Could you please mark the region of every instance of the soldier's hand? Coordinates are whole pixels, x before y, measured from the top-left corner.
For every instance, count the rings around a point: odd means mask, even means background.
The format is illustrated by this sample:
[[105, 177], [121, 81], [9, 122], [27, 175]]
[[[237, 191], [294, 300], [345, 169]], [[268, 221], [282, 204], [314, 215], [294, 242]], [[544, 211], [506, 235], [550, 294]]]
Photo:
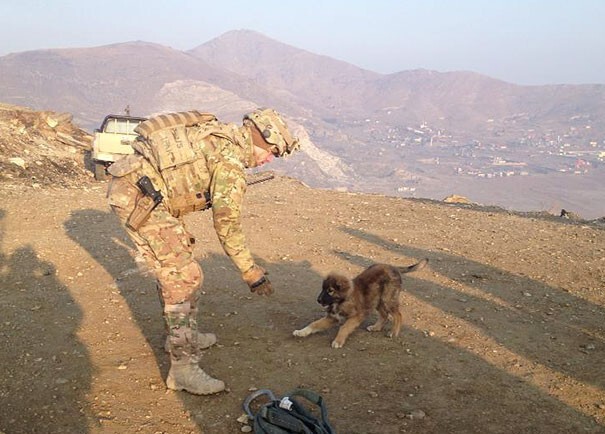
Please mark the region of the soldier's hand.
[[243, 278], [249, 287], [251, 292], [255, 292], [259, 295], [269, 295], [273, 293], [273, 289], [271, 284], [267, 276], [268, 273], [261, 267], [256, 265], [249, 270], [243, 273]]
[[273, 292], [272, 284], [266, 276], [262, 276], [264, 277], [258, 282], [250, 286], [251, 291], [257, 293], [257, 294], [262, 296], [264, 295], [268, 296], [272, 294]]

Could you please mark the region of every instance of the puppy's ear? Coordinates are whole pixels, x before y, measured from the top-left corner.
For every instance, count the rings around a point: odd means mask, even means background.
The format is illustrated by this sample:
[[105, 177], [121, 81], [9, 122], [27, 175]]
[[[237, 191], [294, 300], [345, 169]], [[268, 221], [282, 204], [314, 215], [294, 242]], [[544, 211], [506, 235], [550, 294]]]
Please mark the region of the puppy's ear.
[[332, 284], [335, 289], [340, 293], [346, 292], [348, 291], [350, 286], [349, 281], [346, 277], [338, 275], [334, 275], [333, 278]]
[[333, 286], [333, 280], [332, 275], [329, 275], [323, 280], [322, 285], [322, 290], [326, 291], [331, 287]]

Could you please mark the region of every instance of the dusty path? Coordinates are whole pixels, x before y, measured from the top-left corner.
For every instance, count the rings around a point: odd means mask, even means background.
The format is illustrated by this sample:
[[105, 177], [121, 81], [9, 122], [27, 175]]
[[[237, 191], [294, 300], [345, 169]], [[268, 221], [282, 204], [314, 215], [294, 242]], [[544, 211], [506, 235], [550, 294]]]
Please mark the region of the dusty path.
[[[0, 343], [0, 431], [7, 433], [240, 433], [241, 402], [251, 389], [268, 387], [280, 395], [299, 385], [323, 394], [332, 420], [339, 433], [541, 433], [605, 433], [605, 230], [601, 227], [428, 202], [312, 190], [286, 178], [250, 187], [244, 219], [252, 250], [270, 272], [277, 293], [270, 299], [253, 298], [218, 245], [207, 214], [199, 213], [187, 219], [191, 231], [198, 239], [198, 254], [206, 275], [200, 320], [203, 329], [217, 333], [220, 345], [205, 352], [201, 364], [210, 373], [228, 382], [229, 392], [211, 398], [166, 391], [162, 379], [167, 369], [167, 356], [162, 352], [163, 326], [153, 278], [140, 271], [131, 255], [132, 247], [104, 203], [104, 184], [86, 184], [79, 188], [57, 190], [2, 186], [0, 190]], [[405, 276], [407, 313], [401, 337], [393, 340], [358, 329], [341, 351], [329, 348], [334, 331], [296, 340], [290, 333], [323, 313], [314, 301], [323, 275], [334, 269], [353, 275], [373, 261], [405, 265], [425, 256], [430, 259], [430, 268]]]

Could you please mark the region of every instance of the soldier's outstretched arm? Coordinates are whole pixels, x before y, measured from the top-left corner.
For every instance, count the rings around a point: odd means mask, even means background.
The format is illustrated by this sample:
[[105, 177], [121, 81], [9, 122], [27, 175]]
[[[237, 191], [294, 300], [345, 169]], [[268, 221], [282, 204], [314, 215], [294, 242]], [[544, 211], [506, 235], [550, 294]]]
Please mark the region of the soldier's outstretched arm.
[[243, 279], [252, 291], [262, 295], [269, 295], [273, 291], [264, 269], [256, 265], [250, 251], [247, 246], [241, 220], [241, 210], [246, 187], [246, 178], [243, 168], [222, 163], [215, 170], [211, 187], [212, 207], [215, 231], [225, 252], [240, 271]]

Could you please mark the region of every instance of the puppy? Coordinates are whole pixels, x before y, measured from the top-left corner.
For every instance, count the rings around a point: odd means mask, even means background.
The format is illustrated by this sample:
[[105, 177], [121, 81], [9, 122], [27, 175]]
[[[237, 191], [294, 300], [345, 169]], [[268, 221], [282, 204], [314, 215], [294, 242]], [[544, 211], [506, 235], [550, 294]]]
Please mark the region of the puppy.
[[330, 273], [323, 282], [322, 290], [316, 301], [326, 308], [326, 316], [309, 324], [305, 328], [293, 331], [293, 336], [302, 337], [330, 328], [338, 323], [342, 323], [337, 334], [331, 345], [334, 348], [341, 348], [350, 334], [376, 309], [379, 315], [376, 323], [367, 327], [367, 331], [381, 331], [388, 319], [392, 319], [392, 326], [388, 336], [393, 337], [398, 336], [402, 325], [403, 317], [402, 307], [400, 296], [402, 289], [402, 273], [407, 273], [423, 269], [428, 262], [426, 258], [413, 265], [405, 267], [399, 267], [383, 264], [376, 264], [369, 267], [352, 280], [335, 273]]

